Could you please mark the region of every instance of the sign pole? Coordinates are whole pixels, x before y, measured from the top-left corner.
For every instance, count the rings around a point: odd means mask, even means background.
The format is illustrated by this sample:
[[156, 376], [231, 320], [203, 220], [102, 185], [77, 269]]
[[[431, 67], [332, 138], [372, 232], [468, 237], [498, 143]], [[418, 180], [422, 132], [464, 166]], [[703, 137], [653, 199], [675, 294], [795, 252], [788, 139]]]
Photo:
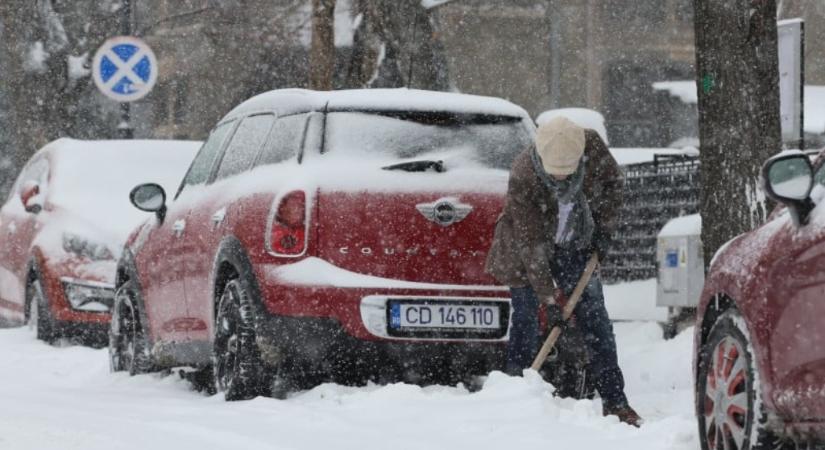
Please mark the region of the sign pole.
[[804, 145], [805, 141], [804, 136], [804, 105], [805, 99], [804, 95], [805, 79], [805, 25], [804, 21], [800, 25], [800, 92], [799, 94], [800, 98], [800, 119], [799, 142], [798, 149], [805, 151]]
[[803, 149], [804, 142], [804, 22], [801, 18], [777, 21], [780, 104], [780, 117], [782, 129], [782, 142], [784, 148]]
[[[134, 139], [134, 131], [131, 125], [131, 117], [130, 102], [120, 102], [121, 114], [121, 121], [118, 127], [118, 133], [120, 138], [125, 139]], [[121, 34], [124, 36], [129, 36], [132, 34], [131, 17], [132, 9], [131, 0], [122, 0], [122, 13], [120, 22]]]

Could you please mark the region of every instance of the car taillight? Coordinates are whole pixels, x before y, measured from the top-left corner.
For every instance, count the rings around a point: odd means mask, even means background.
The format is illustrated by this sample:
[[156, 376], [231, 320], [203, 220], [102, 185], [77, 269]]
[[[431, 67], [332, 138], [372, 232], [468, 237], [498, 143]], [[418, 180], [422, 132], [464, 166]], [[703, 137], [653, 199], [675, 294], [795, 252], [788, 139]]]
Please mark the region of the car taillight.
[[273, 252], [284, 255], [300, 255], [304, 251], [306, 243], [306, 194], [302, 191], [293, 191], [282, 197], [277, 207], [271, 230], [271, 247]]

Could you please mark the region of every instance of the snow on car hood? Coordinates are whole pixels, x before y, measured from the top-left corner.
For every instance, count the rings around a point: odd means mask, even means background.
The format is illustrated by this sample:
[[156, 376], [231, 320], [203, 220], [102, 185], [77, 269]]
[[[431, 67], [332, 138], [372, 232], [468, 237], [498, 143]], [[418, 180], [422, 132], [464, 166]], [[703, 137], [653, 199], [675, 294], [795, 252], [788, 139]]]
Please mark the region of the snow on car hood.
[[192, 141], [156, 141], [146, 140], [124, 141], [86, 141], [62, 139], [50, 144], [42, 150], [51, 152], [51, 177], [48, 189], [48, 200], [57, 212], [55, 219], [63, 222], [60, 228], [106, 244], [113, 251], [117, 251], [131, 231], [151, 214], [136, 209], [130, 202], [129, 194], [136, 185], [149, 182], [158, 183], [169, 192], [174, 192], [184, 175], [201, 143]]

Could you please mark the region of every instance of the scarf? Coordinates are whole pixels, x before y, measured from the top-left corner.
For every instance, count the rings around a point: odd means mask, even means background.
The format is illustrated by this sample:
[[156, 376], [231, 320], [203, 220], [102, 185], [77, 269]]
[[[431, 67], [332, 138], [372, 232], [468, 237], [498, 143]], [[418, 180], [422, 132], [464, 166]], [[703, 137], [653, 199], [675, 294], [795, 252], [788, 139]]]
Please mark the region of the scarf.
[[532, 153], [532, 158], [535, 170], [540, 178], [557, 199], [559, 212], [556, 235], [553, 241], [559, 246], [565, 248], [586, 249], [590, 246], [595, 227], [591, 211], [583, 189], [585, 171], [585, 157], [581, 159], [575, 173], [562, 180], [558, 180], [546, 172], [535, 149]]

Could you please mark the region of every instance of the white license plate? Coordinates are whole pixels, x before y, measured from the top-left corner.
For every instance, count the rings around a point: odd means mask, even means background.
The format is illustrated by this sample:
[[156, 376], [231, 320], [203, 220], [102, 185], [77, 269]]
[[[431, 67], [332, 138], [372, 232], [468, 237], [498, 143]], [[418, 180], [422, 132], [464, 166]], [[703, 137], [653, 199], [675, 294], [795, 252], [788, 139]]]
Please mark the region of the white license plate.
[[498, 305], [461, 305], [439, 304], [407, 303], [395, 303], [390, 305], [390, 327], [397, 329], [473, 329], [494, 330], [501, 328], [500, 317], [500, 309]]

